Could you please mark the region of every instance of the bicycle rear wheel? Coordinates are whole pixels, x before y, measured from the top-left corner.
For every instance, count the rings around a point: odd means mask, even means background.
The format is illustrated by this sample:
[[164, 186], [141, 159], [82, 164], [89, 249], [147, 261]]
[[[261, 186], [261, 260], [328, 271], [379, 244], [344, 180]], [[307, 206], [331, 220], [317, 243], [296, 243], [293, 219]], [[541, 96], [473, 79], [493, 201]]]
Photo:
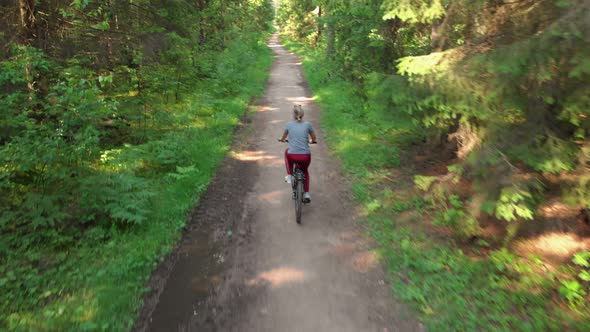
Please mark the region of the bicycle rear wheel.
[[302, 202], [303, 200], [303, 181], [298, 180], [296, 185], [295, 198], [295, 202], [296, 222], [301, 225]]

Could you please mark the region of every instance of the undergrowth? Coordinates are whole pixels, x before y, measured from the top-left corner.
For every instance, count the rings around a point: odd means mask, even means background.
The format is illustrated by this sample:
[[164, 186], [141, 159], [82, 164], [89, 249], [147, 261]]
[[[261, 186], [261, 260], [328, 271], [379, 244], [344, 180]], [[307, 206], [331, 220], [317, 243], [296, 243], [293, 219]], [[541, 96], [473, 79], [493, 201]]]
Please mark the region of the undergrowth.
[[[8, 245], [16, 241], [11, 233], [0, 234], [0, 256], [4, 260], [0, 266], [0, 330], [23, 331], [123, 331], [131, 328], [142, 301], [143, 294], [149, 291], [145, 286], [151, 272], [176, 243], [187, 220], [187, 213], [207, 187], [214, 172], [228, 150], [234, 128], [253, 97], [262, 93], [271, 59], [270, 52], [261, 38], [233, 41], [215, 60], [217, 74], [210, 79], [197, 81], [185, 95], [171, 102], [165, 92], [151, 102], [150, 107], [157, 111], [154, 121], [157, 125], [146, 129], [144, 134], [151, 139], [145, 143], [125, 144], [118, 148], [102, 152], [100, 160], [88, 167], [97, 173], [81, 185], [88, 185], [85, 197], [78, 197], [84, 208], [96, 207], [96, 211], [107, 210], [112, 218], [126, 221], [119, 224], [100, 223], [85, 230], [78, 227], [62, 228], [54, 236], [48, 235], [38, 244], [23, 244], [16, 249]], [[88, 188], [99, 190], [113, 190], [109, 192], [96, 192]], [[99, 219], [104, 216], [97, 215], [89, 217]]]
[[[538, 257], [519, 257], [505, 249], [493, 250], [487, 255], [468, 255], [449, 237], [435, 239], [424, 227], [428, 222], [422, 212], [433, 209], [427, 201], [413, 190], [412, 174], [408, 174], [409, 181], [405, 181], [392, 172], [412, 173], [400, 160], [411, 144], [424, 139], [424, 131], [401, 111], [379, 107], [375, 91], [367, 91], [332, 74], [336, 72], [322, 55], [321, 51], [310, 49], [289, 40], [284, 40], [285, 45], [303, 57], [303, 68], [317, 101], [322, 109], [322, 123], [331, 149], [336, 152], [353, 181], [353, 190], [365, 216], [362, 220], [378, 243], [381, 257], [388, 268], [394, 297], [403, 299], [416, 310], [430, 331], [478, 331], [482, 330], [505, 331], [541, 331], [550, 330], [587, 331], [590, 327], [590, 312], [580, 299], [585, 294], [582, 288], [562, 276], [572, 275], [567, 266], [550, 271]], [[451, 197], [448, 209], [460, 213], [462, 206], [454, 205]], [[488, 245], [483, 241], [473, 246], [475, 250], [487, 250]], [[563, 296], [583, 304], [569, 307]], [[578, 265], [589, 267], [587, 260], [578, 259]], [[438, 218], [445, 221], [444, 211]]]

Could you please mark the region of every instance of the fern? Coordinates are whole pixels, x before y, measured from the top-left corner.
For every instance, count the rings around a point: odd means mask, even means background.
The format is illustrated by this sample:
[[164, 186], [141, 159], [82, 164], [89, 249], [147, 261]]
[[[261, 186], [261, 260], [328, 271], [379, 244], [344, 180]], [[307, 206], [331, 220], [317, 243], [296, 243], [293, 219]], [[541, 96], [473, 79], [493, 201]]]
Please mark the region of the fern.
[[150, 200], [154, 195], [155, 191], [150, 189], [151, 181], [126, 174], [99, 173], [93, 176], [85, 178], [81, 184], [80, 193], [80, 204], [82, 208], [86, 210], [87, 221], [94, 221], [96, 216], [107, 216], [111, 221], [133, 224], [140, 224], [146, 221], [147, 216], [150, 212]]

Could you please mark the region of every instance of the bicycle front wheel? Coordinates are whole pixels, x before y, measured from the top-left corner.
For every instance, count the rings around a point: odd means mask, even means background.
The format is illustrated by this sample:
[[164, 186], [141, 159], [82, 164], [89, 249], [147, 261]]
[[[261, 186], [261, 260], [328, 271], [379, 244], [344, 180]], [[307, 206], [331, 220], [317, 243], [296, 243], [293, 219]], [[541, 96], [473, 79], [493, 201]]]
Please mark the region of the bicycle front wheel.
[[304, 191], [303, 185], [303, 181], [298, 181], [296, 186], [295, 197], [295, 202], [296, 222], [301, 225], [302, 204], [303, 198], [303, 189]]

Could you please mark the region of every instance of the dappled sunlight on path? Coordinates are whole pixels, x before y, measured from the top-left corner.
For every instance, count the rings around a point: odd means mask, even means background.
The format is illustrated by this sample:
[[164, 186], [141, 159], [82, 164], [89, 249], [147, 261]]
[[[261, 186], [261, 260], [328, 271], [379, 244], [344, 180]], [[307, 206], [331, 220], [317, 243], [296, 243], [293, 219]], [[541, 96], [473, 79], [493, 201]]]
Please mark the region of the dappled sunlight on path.
[[289, 101], [295, 103], [303, 103], [310, 102], [315, 100], [315, 97], [291, 97], [286, 99]]
[[335, 241], [329, 245], [326, 249], [329, 254], [339, 258], [345, 260], [352, 269], [357, 272], [365, 273], [377, 267], [380, 262], [376, 253], [373, 249], [374, 243], [368, 238], [355, 231], [349, 231], [340, 233], [337, 241]]
[[272, 161], [277, 160], [281, 160], [282, 162], [282, 159], [281, 159], [275, 155], [269, 155], [265, 153], [267, 152], [261, 151], [243, 151], [239, 152], [232, 152], [231, 155], [234, 158], [241, 161], [255, 161], [270, 160]]
[[260, 195], [259, 197], [264, 201], [268, 203], [275, 204], [279, 204], [282, 202], [282, 198], [284, 195], [284, 190], [276, 190], [278, 191], [273, 191], [266, 193]]
[[257, 111], [260, 112], [261, 112], [278, 111], [279, 109], [275, 107], [266, 106], [263, 106], [259, 107]]
[[281, 287], [286, 284], [298, 282], [303, 282], [306, 278], [306, 273], [302, 270], [290, 267], [280, 267], [259, 273], [257, 277], [246, 282], [246, 285], [251, 286], [258, 286], [262, 284], [267, 283], [273, 288]]
[[515, 250], [522, 256], [536, 255], [547, 258], [551, 264], [560, 264], [567, 260], [576, 252], [590, 249], [590, 239], [582, 240], [580, 237], [573, 233], [559, 232], [551, 232], [527, 239], [517, 241], [514, 246]]

